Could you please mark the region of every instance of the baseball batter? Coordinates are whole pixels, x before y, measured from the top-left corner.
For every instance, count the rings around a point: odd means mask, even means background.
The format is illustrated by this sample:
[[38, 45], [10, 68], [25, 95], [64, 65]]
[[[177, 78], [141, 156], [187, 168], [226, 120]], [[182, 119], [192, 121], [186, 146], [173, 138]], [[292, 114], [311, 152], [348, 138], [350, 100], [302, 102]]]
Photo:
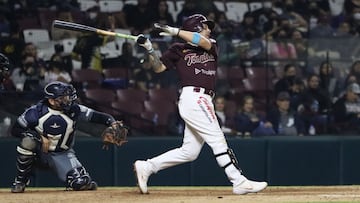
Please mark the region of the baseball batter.
[[179, 76], [182, 89], [178, 104], [179, 112], [185, 123], [183, 142], [182, 146], [145, 161], [139, 160], [134, 163], [134, 168], [141, 193], [148, 193], [147, 182], [150, 175], [159, 171], [176, 165], [195, 160], [198, 156], [205, 142], [210, 146], [220, 167], [222, 167], [233, 186], [233, 194], [244, 194], [258, 192], [266, 188], [268, 183], [249, 180], [242, 174], [234, 153], [228, 146], [224, 135], [220, 127], [216, 117], [212, 100], [215, 94], [214, 90], [215, 86], [216, 76], [218, 51], [216, 41], [210, 38], [211, 29], [214, 29], [214, 22], [208, 20], [202, 15], [196, 14], [187, 18], [184, 22], [181, 29], [166, 25], [156, 24], [154, 26], [162, 30], [161, 35], [165, 35], [178, 36], [187, 43], [175, 43], [159, 58], [154, 52], [150, 39], [140, 45], [147, 49], [152, 63], [153, 70], [158, 73], [164, 71], [169, 68], [175, 68]]
[[12, 135], [21, 139], [20, 143], [17, 147], [17, 175], [11, 189], [13, 193], [23, 193], [27, 184], [28, 185], [35, 165], [38, 166], [49, 168], [57, 174], [58, 178], [66, 184], [66, 187], [75, 190], [97, 190], [97, 183], [93, 181], [89, 174], [76, 157], [73, 147], [75, 141], [74, 134], [76, 127], [76, 121], [81, 120], [102, 124], [109, 126], [115, 123], [115, 119], [110, 115], [96, 111], [85, 106], [74, 103], [77, 98], [76, 92], [72, 85], [56, 81], [48, 84], [44, 87], [45, 99], [27, 109], [17, 120], [12, 129]]

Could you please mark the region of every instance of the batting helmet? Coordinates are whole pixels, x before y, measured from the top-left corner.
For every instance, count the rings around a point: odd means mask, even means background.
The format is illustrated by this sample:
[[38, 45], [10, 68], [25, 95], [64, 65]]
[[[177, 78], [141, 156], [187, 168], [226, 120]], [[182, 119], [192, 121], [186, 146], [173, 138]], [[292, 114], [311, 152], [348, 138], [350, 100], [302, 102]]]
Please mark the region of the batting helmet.
[[211, 30], [215, 27], [215, 23], [213, 21], [207, 20], [208, 19], [204, 16], [200, 14], [194, 14], [185, 19], [182, 25], [182, 29], [185, 30], [193, 32], [201, 32], [203, 29], [203, 24], [207, 24], [210, 30]]
[[1, 83], [8, 72], [9, 70], [10, 64], [8, 59], [4, 54], [0, 53], [0, 81]]

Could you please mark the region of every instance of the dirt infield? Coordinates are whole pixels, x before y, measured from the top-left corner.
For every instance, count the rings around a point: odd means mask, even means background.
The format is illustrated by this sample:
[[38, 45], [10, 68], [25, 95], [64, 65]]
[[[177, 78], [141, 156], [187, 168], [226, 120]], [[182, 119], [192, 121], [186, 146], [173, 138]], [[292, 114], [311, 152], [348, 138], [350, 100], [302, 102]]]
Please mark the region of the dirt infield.
[[0, 202], [3, 203], [61, 203], [71, 202], [74, 203], [78, 202], [93, 203], [115, 203], [119, 202], [134, 203], [142, 202], [151, 203], [168, 203], [172, 202], [181, 203], [209, 203], [222, 202], [230, 203], [234, 202], [241, 203], [277, 203], [294, 202], [298, 203], [321, 202], [360, 202], [360, 186], [334, 186], [312, 187], [275, 187], [273, 186], [260, 193], [243, 195], [233, 195], [231, 192], [231, 187], [149, 187], [150, 194], [146, 195], [141, 195], [136, 187], [101, 187], [96, 191], [83, 191], [79, 192], [71, 191], [66, 191], [62, 188], [27, 188], [26, 192], [22, 194], [11, 194], [8, 189], [0, 189]]

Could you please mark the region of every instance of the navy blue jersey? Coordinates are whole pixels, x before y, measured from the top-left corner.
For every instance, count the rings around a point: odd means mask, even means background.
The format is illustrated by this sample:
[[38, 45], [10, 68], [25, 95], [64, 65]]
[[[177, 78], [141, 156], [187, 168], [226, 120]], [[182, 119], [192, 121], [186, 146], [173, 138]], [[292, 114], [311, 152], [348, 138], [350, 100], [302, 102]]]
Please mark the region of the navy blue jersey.
[[39, 102], [39, 103], [29, 108], [19, 117], [17, 121], [23, 128], [33, 130], [37, 132], [41, 135], [48, 138], [50, 142], [49, 151], [52, 152], [57, 152], [67, 150], [73, 147], [74, 143], [74, 132], [76, 128], [76, 121], [79, 119], [89, 120], [93, 111], [93, 110], [85, 106], [76, 104], [72, 106], [70, 110], [65, 113], [61, 111], [56, 110], [49, 108], [46, 102]]

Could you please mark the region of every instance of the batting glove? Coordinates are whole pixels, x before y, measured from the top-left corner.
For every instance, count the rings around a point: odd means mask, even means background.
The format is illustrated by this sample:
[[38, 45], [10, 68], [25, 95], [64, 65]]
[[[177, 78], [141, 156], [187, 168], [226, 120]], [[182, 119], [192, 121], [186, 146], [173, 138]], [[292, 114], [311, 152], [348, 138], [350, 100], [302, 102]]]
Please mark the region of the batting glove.
[[144, 37], [145, 36], [141, 34], [137, 36], [137, 40], [136, 41], [139, 45], [143, 47], [150, 53], [154, 51], [153, 46], [152, 48], [152, 44], [150, 40]]
[[180, 29], [175, 27], [173, 27], [166, 25], [158, 23], [156, 23], [155, 22], [154, 27], [162, 30], [164, 32], [160, 32], [159, 35], [164, 36], [177, 36], [179, 33]]

